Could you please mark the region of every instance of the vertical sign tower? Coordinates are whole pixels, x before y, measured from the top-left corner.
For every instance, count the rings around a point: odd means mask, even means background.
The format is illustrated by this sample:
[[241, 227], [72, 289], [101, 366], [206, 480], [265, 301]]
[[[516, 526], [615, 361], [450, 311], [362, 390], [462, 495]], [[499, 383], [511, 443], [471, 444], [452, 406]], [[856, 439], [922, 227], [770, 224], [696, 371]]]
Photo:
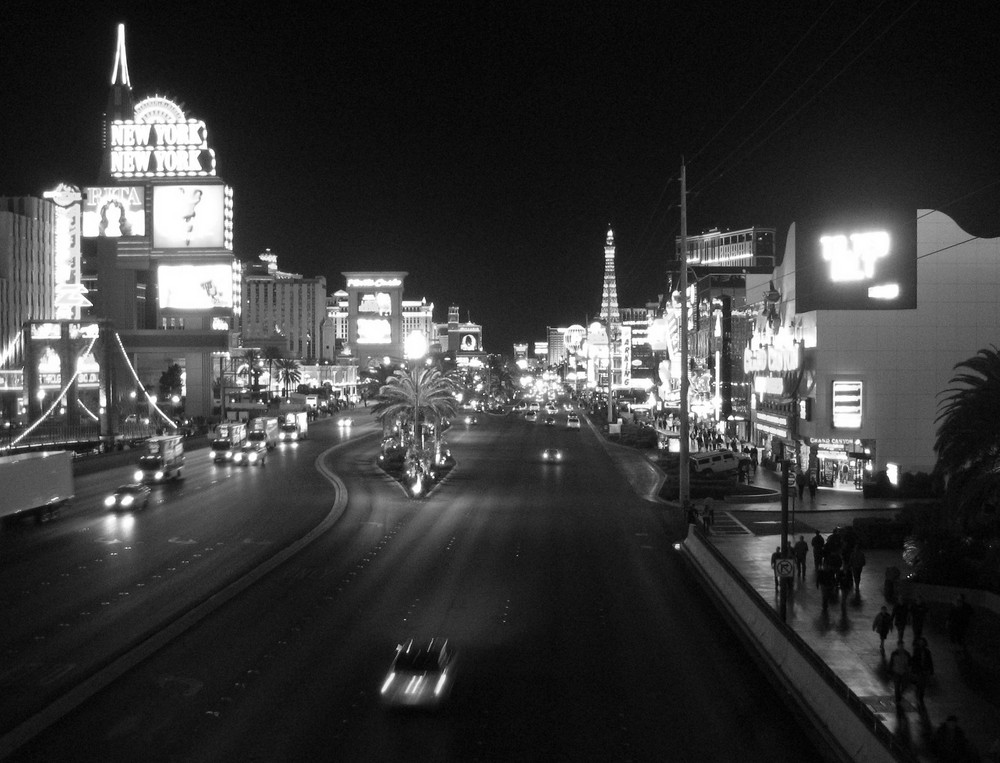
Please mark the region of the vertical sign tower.
[[618, 346], [621, 323], [617, 292], [615, 268], [615, 248], [613, 231], [609, 225], [604, 250], [604, 261], [605, 265], [600, 319], [605, 322], [608, 334], [608, 361], [609, 413], [611, 404], [611, 392], [612, 384], [622, 384], [621, 363], [621, 357]]

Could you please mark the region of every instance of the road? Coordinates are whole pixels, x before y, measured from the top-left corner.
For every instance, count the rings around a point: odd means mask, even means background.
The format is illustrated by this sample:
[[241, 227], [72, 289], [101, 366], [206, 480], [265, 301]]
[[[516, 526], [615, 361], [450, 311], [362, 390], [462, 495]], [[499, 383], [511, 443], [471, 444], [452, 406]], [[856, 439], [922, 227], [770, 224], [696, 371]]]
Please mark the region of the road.
[[[315, 451], [345, 436], [352, 442], [326, 452], [324, 464], [342, 479], [350, 499], [331, 530], [18, 750], [14, 760], [81, 759], [81, 739], [88, 758], [108, 760], [654, 760], [772, 760], [782, 754], [805, 759], [819, 754], [692, 577], [664, 527], [663, 509], [636, 498], [591, 429], [567, 430], [563, 414], [555, 428], [517, 418], [480, 415], [479, 426], [455, 425], [447, 436], [459, 465], [426, 500], [412, 501], [373, 465], [378, 441], [358, 426], [347, 436], [331, 425], [312, 428], [313, 440], [285, 462], [276, 457], [263, 472], [234, 475], [241, 496], [216, 507], [221, 491], [170, 496], [162, 508], [200, 521], [191, 533], [218, 574], [248, 560], [229, 549], [244, 537], [279, 545], [318, 522], [334, 501], [309, 462]], [[407, 637], [447, 636], [460, 651], [455, 694], [438, 714], [387, 714], [379, 706], [379, 688], [396, 643]], [[166, 519], [133, 564], [135, 581], [157, 567], [145, 550], [177, 532]], [[71, 560], [76, 546], [93, 546], [84, 534], [68, 532], [55, 556]], [[540, 462], [544, 447], [561, 447], [568, 457], [561, 465]], [[204, 594], [203, 587], [182, 595], [180, 586], [173, 593], [189, 601]], [[136, 527], [156, 517], [156, 510], [135, 518]], [[278, 490], [285, 501], [260, 500]], [[248, 511], [245, 522], [227, 515]]]

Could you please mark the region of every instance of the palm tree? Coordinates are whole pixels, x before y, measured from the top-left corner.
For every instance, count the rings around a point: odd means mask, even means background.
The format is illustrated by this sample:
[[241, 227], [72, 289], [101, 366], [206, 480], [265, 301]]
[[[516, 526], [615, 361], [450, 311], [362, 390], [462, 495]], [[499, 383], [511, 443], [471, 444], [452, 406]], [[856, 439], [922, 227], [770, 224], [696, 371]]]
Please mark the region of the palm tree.
[[246, 366], [239, 369], [238, 375], [247, 376], [250, 382], [252, 392], [255, 397], [259, 391], [259, 386], [260, 378], [263, 372], [263, 358], [257, 350], [252, 348], [244, 349], [243, 359]]
[[274, 380], [274, 373], [273, 371], [275, 363], [283, 358], [281, 348], [274, 346], [269, 346], [264, 349], [263, 357], [267, 361], [268, 369], [268, 390], [271, 394]]
[[410, 454], [415, 455], [424, 448], [420, 436], [420, 419], [433, 421], [437, 425], [435, 431], [439, 433], [441, 420], [457, 413], [458, 407], [455, 383], [438, 369], [421, 366], [406, 370], [398, 370], [380, 389], [377, 402], [371, 411], [384, 428], [398, 419], [410, 422], [412, 429]]
[[281, 358], [276, 361], [278, 372], [278, 377], [283, 385], [284, 395], [287, 396], [289, 387], [298, 385], [301, 380], [301, 373], [299, 364], [296, 360]]
[[959, 527], [965, 530], [984, 506], [995, 504], [1000, 496], [1000, 352], [994, 345], [991, 349], [983, 349], [975, 356], [956, 365], [956, 374], [939, 407], [937, 436], [934, 448], [937, 454], [936, 475], [945, 481], [947, 498]]

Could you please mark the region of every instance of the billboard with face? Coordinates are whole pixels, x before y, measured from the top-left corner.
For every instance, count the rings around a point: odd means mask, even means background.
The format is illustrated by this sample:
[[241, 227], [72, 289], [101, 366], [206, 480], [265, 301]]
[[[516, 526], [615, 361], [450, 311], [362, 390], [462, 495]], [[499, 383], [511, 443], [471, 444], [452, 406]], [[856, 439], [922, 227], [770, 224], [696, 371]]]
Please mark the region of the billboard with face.
[[118, 187], [85, 187], [83, 205], [83, 236], [88, 238], [103, 237], [113, 238], [131, 236], [144, 236], [146, 232], [145, 227], [145, 189], [140, 186], [122, 186]]
[[203, 265], [160, 265], [157, 270], [159, 303], [161, 309], [196, 310], [209, 310], [217, 308], [231, 309], [233, 305], [233, 277], [232, 266], [228, 264], [205, 264]]
[[917, 307], [916, 215], [914, 210], [874, 209], [804, 220], [795, 225], [796, 287], [796, 311], [913, 309]]
[[227, 241], [227, 219], [231, 223], [231, 196], [224, 185], [185, 185], [155, 186], [153, 190], [153, 248], [158, 249], [182, 249], [231, 248], [231, 238]]

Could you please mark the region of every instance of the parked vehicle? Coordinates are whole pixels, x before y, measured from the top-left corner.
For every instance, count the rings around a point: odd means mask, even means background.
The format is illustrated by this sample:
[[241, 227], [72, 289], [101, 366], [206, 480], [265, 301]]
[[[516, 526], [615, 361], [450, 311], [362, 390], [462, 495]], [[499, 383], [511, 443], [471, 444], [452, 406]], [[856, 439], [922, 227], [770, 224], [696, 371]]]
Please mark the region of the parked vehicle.
[[211, 446], [212, 457], [215, 463], [231, 461], [235, 452], [240, 449], [247, 439], [247, 429], [244, 423], [227, 422], [218, 425]]
[[75, 497], [72, 468], [73, 453], [69, 451], [50, 451], [29, 453], [0, 457], [0, 488], [2, 495], [0, 502], [0, 517], [15, 519], [32, 514], [39, 523], [45, 522], [57, 515], [60, 509]]
[[185, 460], [182, 434], [151, 437], [146, 442], [146, 452], [139, 460], [139, 467], [133, 476], [136, 483], [162, 482], [166, 480], [182, 478], [182, 468]]
[[277, 444], [279, 440], [280, 430], [278, 418], [274, 417], [259, 417], [250, 421], [247, 437], [247, 441], [263, 443], [268, 450], [272, 450]]
[[739, 455], [729, 451], [707, 451], [690, 454], [690, 467], [692, 472], [701, 475], [715, 475], [738, 469], [739, 463]]

